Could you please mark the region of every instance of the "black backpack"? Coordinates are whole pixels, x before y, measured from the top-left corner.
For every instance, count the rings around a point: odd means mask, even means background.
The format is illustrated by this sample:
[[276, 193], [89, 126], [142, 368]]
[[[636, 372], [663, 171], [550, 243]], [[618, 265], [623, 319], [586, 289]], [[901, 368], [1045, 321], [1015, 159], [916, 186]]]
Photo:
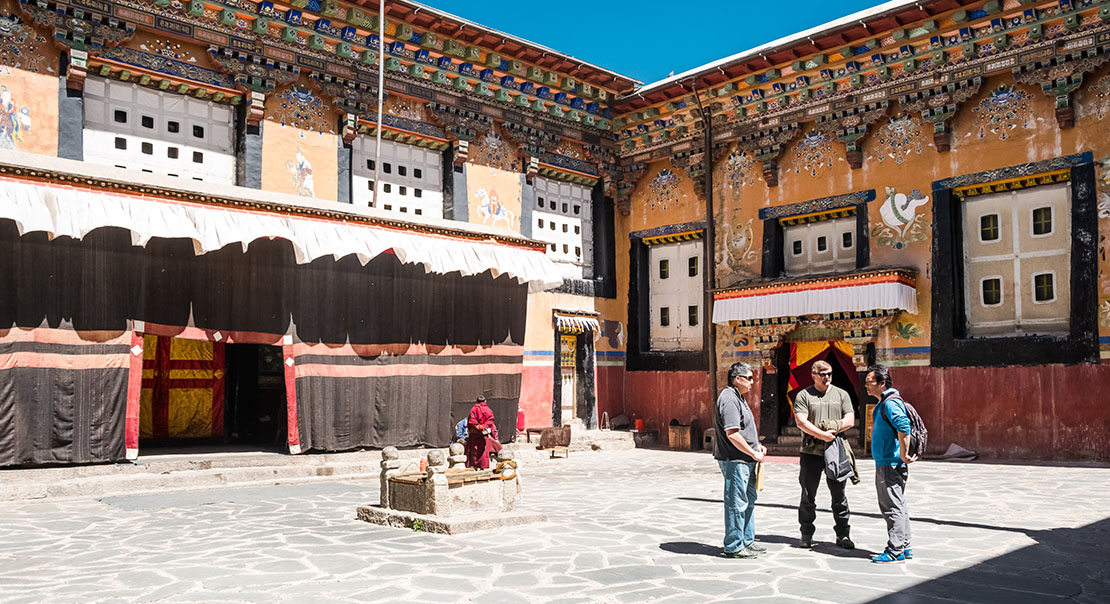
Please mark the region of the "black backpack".
[[[903, 399], [896, 399], [892, 398], [884, 401], [896, 400], [900, 401], [903, 405], [911, 425], [907, 455], [921, 458], [925, 453], [927, 445], [928, 432], [922, 419], [914, 407]], [[880, 412], [880, 415], [884, 418], [891, 427], [893, 431], [897, 431], [885, 413]]]

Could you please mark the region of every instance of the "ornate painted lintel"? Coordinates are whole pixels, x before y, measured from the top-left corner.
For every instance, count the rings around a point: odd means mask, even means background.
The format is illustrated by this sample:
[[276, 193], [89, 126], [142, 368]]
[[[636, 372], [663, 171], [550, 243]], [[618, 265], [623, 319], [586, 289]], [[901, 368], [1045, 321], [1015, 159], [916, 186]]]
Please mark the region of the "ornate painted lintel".
[[247, 125], [256, 127], [260, 125], [265, 113], [265, 94], [258, 92], [251, 92], [249, 98], [247, 109], [246, 122]]
[[763, 178], [770, 188], [778, 185], [778, 158], [788, 142], [794, 138], [799, 130], [799, 123], [791, 123], [783, 125], [777, 125], [767, 128], [757, 128], [740, 135], [737, 144], [738, 151], [752, 151], [757, 159], [763, 163]]
[[1043, 63], [1035, 63], [1019, 65], [1013, 68], [1014, 77], [1017, 82], [1038, 86], [1055, 100], [1055, 115], [1059, 129], [1074, 127], [1074, 107], [1071, 101], [1071, 95], [1082, 85], [1085, 75], [1095, 70], [1110, 60], [1110, 55], [1104, 53], [1073, 60], [1069, 55], [1056, 56]]
[[617, 169], [619, 180], [617, 186], [617, 206], [621, 215], [626, 216], [630, 215], [632, 206], [631, 195], [639, 180], [647, 170], [647, 164], [638, 162], [623, 166]]
[[676, 168], [682, 169], [693, 182], [695, 194], [704, 203], [706, 198], [705, 183], [706, 166], [704, 150], [701, 145], [694, 145], [687, 149], [671, 156], [671, 164]]
[[934, 145], [938, 152], [945, 152], [951, 149], [948, 128], [948, 123], [955, 115], [961, 104], [976, 94], [982, 85], [982, 77], [977, 77], [950, 83], [945, 85], [918, 91], [901, 97], [902, 109], [912, 112], [920, 112], [923, 118], [933, 124], [933, 137]]
[[778, 317], [753, 321], [744, 321], [735, 326], [735, 333], [749, 337], [760, 356], [761, 363], [765, 373], [772, 374], [776, 373], [776, 351], [783, 342], [785, 335], [799, 328], [825, 328], [840, 331], [844, 340], [853, 346], [853, 364], [859, 372], [867, 368], [867, 346], [874, 343], [876, 337], [880, 330], [892, 322], [902, 311], [897, 309], [862, 312], [847, 312], [822, 315], [809, 315], [798, 317]]
[[886, 115], [890, 104], [886, 100], [836, 111], [818, 118], [817, 123], [818, 128], [835, 137], [846, 146], [846, 159], [851, 169], [857, 169], [862, 167], [863, 155], [861, 149], [861, 141], [866, 135], [870, 125]]
[[66, 74], [66, 87], [70, 90], [81, 91], [84, 87], [84, 83], [87, 75], [88, 59], [88, 54], [85, 50], [70, 50], [70, 60]]
[[432, 109], [431, 115], [442, 124], [453, 137], [460, 141], [473, 141], [480, 135], [489, 132], [493, 124], [493, 118], [471, 111], [434, 102], [426, 104], [427, 108]]

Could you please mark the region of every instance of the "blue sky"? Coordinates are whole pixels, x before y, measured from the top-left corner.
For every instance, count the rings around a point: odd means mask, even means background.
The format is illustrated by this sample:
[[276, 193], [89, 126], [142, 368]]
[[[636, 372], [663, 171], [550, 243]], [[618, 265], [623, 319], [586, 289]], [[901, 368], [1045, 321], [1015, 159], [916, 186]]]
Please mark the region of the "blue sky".
[[882, 0], [797, 0], [789, 1], [715, 0], [641, 1], [615, 0], [600, 2], [554, 2], [486, 0], [418, 0], [425, 4], [492, 28], [532, 41], [647, 83], [664, 78], [672, 71], [678, 73], [879, 4]]

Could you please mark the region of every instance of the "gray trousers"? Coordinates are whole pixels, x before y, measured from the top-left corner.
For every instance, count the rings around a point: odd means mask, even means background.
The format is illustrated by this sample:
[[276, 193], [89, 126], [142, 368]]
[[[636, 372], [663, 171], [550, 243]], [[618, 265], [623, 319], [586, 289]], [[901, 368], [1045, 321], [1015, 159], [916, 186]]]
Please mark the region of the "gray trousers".
[[879, 507], [886, 522], [888, 535], [887, 551], [895, 555], [901, 554], [904, 550], [911, 547], [911, 539], [908, 509], [904, 496], [905, 485], [908, 478], [908, 468], [904, 465], [898, 466], [876, 466], [875, 481]]

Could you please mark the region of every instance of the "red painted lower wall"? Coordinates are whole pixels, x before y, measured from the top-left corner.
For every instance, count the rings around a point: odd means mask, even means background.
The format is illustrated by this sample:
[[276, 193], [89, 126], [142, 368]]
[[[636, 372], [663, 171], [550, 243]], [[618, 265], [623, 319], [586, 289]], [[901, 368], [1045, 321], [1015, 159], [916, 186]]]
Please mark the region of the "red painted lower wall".
[[600, 426], [603, 414], [607, 413], [611, 420], [622, 414], [627, 414], [625, 407], [625, 371], [623, 366], [596, 366], [597, 413], [599, 425]]
[[543, 427], [552, 425], [553, 375], [552, 365], [525, 365], [523, 368], [521, 388], [520, 407], [525, 411], [525, 422], [527, 427]]
[[1076, 365], [1045, 365], [1032, 367], [972, 368], [898, 367], [891, 369], [894, 385], [919, 412], [929, 431], [930, 452], [943, 453], [953, 442], [986, 458], [1007, 459], [1110, 459], [1110, 408], [1101, 397], [1101, 388], [1110, 382], [1110, 363]]
[[[706, 372], [668, 372], [636, 371], [625, 373], [624, 386], [624, 412], [632, 419], [643, 419], [647, 430], [658, 430], [660, 444], [666, 445], [670, 420], [675, 419], [681, 424], [690, 424], [693, 418], [697, 418], [703, 430], [713, 426], [713, 405], [716, 393], [709, 393]], [[753, 407], [753, 411], [758, 418], [758, 409]]]

